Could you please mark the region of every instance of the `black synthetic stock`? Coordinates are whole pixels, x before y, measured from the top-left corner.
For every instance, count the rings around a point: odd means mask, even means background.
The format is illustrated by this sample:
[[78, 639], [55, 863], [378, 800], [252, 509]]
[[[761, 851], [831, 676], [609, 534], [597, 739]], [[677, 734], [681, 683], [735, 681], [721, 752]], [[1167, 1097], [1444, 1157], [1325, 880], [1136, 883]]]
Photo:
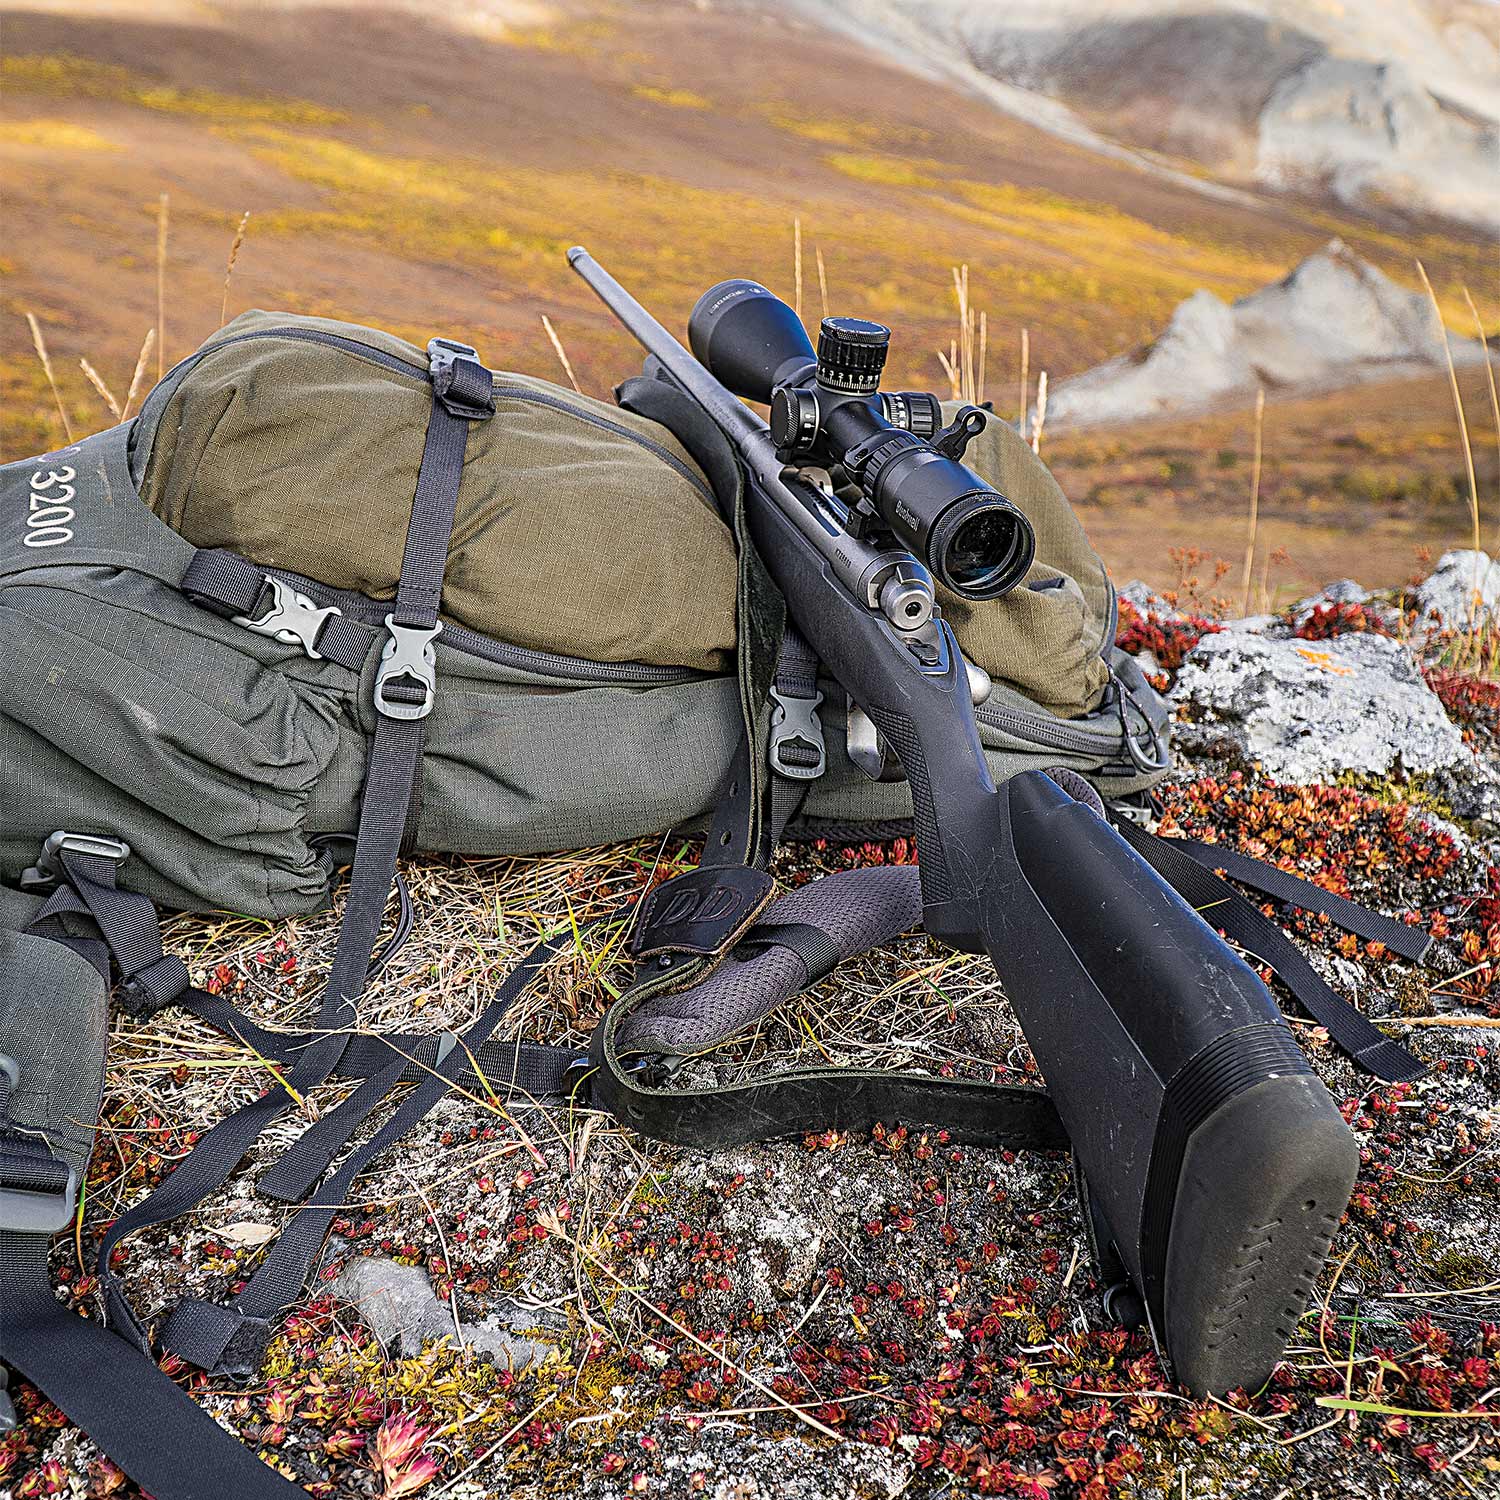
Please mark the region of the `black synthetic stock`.
[[[1277, 1341], [1260, 1318], [1245, 1324], [1233, 1353], [1205, 1365], [1195, 1342], [1220, 1316], [1234, 1286], [1222, 1281], [1166, 1297], [1166, 1266], [1177, 1234], [1209, 1248], [1246, 1230], [1233, 1216], [1259, 1205], [1200, 1193], [1179, 1226], [1178, 1185], [1195, 1136], [1234, 1102], [1216, 1086], [1186, 1122], [1170, 1129], [1168, 1085], [1216, 1042], [1223, 1053], [1216, 1075], [1245, 1090], [1278, 1063], [1264, 1057], [1237, 1071], [1238, 1044], [1221, 1038], [1285, 1025], [1265, 987], [1243, 961], [1112, 828], [1037, 772], [1015, 777], [997, 794], [984, 764], [961, 658], [945, 625], [948, 661], [923, 671], [879, 618], [844, 591], [752, 474], [748, 504], [752, 534], [799, 627], [828, 669], [864, 708], [908, 772], [919, 852], [925, 927], [952, 946], [986, 951], [997, 967], [1121, 1256], [1185, 1377], [1249, 1382], [1268, 1374], [1267, 1351]], [[1325, 1091], [1315, 1082], [1305, 1089], [1324, 1132], [1314, 1153], [1322, 1203], [1336, 1195], [1344, 1164], [1334, 1158], [1342, 1123]], [[1281, 1259], [1282, 1281], [1262, 1289], [1281, 1322], [1280, 1304], [1301, 1295], [1286, 1279], [1303, 1275], [1313, 1249], [1298, 1239]], [[1258, 1148], [1285, 1157], [1274, 1112], [1255, 1141]], [[1204, 1263], [1227, 1271], [1239, 1263], [1233, 1251], [1205, 1252]], [[1239, 1159], [1236, 1170], [1253, 1174], [1256, 1163]]]

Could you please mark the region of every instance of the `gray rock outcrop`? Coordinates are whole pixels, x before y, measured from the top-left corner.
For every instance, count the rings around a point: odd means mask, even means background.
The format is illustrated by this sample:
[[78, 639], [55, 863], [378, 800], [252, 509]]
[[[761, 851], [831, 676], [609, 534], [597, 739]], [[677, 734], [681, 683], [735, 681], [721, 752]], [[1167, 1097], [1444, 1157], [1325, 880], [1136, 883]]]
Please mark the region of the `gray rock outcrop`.
[[1242, 767], [1258, 765], [1276, 780], [1298, 783], [1327, 782], [1343, 774], [1398, 778], [1446, 772], [1474, 777], [1477, 761], [1400, 642], [1378, 635], [1352, 634], [1315, 642], [1234, 631], [1205, 636], [1188, 656], [1172, 694], [1180, 712], [1174, 740], [1188, 756], [1225, 760]]
[[[1404, 289], [1336, 239], [1306, 259], [1280, 281], [1228, 304], [1209, 291], [1199, 291], [1178, 306], [1166, 330], [1146, 348], [1108, 361], [1056, 386], [1048, 397], [1047, 424], [1055, 428], [1143, 419], [1252, 398], [1257, 387], [1287, 391], [1325, 389], [1441, 368], [1446, 364], [1442, 328], [1426, 294]], [[1478, 363], [1486, 357], [1480, 342], [1450, 334], [1448, 341], [1456, 365]]]
[[1485, 552], [1470, 549], [1449, 551], [1440, 558], [1437, 568], [1417, 589], [1416, 597], [1421, 623], [1429, 627], [1445, 627], [1458, 630], [1493, 619], [1500, 604], [1500, 561], [1494, 560]]

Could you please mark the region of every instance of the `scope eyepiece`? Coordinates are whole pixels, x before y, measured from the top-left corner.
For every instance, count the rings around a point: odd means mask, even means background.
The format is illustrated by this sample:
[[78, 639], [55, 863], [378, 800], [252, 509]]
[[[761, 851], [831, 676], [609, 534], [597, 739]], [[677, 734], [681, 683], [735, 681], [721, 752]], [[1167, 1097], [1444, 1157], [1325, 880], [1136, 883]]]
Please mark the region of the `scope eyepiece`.
[[943, 426], [940, 400], [932, 393], [916, 391], [881, 392], [878, 398], [882, 416], [894, 427], [910, 431], [920, 438], [927, 439], [933, 437]]

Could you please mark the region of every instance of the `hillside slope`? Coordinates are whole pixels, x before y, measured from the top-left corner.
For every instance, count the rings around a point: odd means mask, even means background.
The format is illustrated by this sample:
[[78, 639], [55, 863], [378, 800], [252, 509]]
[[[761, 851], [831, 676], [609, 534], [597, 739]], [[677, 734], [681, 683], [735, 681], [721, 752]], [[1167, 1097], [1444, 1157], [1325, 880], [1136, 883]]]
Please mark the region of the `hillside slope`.
[[1011, 0], [1002, 6], [978, 0], [788, 0], [798, 12], [882, 46], [891, 58], [971, 88], [1001, 108], [1074, 140], [1086, 137], [1190, 157], [1216, 174], [1203, 190], [1222, 192], [1226, 182], [1322, 193], [1394, 215], [1438, 214], [1491, 231], [1500, 225], [1500, 42], [1495, 7], [1486, 0], [1363, 0], [1315, 6], [1304, 0]]
[[[251, 305], [349, 317], [425, 340], [437, 331], [467, 334], [494, 364], [564, 378], [539, 318], [551, 317], [584, 388], [601, 395], [638, 364], [638, 352], [562, 262], [566, 246], [581, 240], [674, 327], [708, 284], [746, 273], [794, 298], [793, 222], [801, 221], [803, 314], [814, 319], [824, 307], [817, 256], [830, 309], [878, 317], [895, 327], [891, 383], [947, 389], [940, 360], [955, 332], [952, 267], [968, 263], [972, 304], [987, 313], [988, 392], [1014, 416], [1021, 331], [1029, 333], [1030, 367], [1057, 382], [1143, 344], [1200, 289], [1228, 303], [1276, 280], [1334, 235], [1409, 290], [1421, 255], [1455, 329], [1469, 326], [1460, 286], [1470, 285], [1492, 330], [1500, 322], [1486, 237], [1432, 224], [1400, 234], [1367, 215], [1254, 191], [1206, 197], [1184, 169], [1170, 176], [1044, 131], [950, 81], [931, 79], [780, 8], [687, 0], [496, 0], [440, 10], [415, 4], [205, 4], [191, 0], [33, 0], [4, 15], [0, 81], [0, 458], [42, 451], [63, 435], [22, 314], [36, 314], [76, 430], [113, 420], [78, 365], [85, 356], [122, 397], [145, 332], [157, 322], [155, 251], [159, 194], [171, 195], [162, 346], [148, 363], [147, 380]], [[224, 259], [243, 211], [252, 216], [226, 297]], [[1449, 464], [1452, 436], [1431, 448], [1411, 432], [1421, 462]]]

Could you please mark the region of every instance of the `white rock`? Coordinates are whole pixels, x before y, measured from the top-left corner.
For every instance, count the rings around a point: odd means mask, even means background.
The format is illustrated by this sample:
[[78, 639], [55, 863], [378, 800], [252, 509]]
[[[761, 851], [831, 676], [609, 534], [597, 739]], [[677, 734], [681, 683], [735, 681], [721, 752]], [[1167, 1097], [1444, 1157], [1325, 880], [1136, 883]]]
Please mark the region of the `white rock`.
[[1181, 710], [1173, 739], [1183, 753], [1213, 756], [1247, 767], [1257, 765], [1277, 780], [1298, 783], [1327, 782], [1346, 772], [1381, 777], [1449, 771], [1476, 778], [1479, 764], [1400, 643], [1378, 635], [1352, 634], [1317, 642], [1272, 638], [1238, 630], [1205, 636], [1188, 657], [1171, 697]]
[[[1047, 421], [1054, 428], [1149, 418], [1172, 412], [1185, 412], [1252, 397], [1258, 386], [1285, 392], [1321, 390], [1443, 367], [1446, 362], [1441, 324], [1425, 294], [1404, 289], [1336, 239], [1298, 264], [1285, 278], [1229, 304], [1202, 290], [1179, 305], [1166, 329], [1153, 343], [1057, 384], [1049, 395]], [[1455, 364], [1480, 363], [1487, 355], [1479, 341], [1450, 333], [1448, 341]]]
[[1500, 604], [1500, 561], [1493, 560], [1487, 553], [1469, 549], [1446, 552], [1440, 559], [1436, 570], [1417, 588], [1417, 600], [1423, 623], [1432, 626], [1441, 625], [1462, 630], [1471, 623], [1494, 617]]

